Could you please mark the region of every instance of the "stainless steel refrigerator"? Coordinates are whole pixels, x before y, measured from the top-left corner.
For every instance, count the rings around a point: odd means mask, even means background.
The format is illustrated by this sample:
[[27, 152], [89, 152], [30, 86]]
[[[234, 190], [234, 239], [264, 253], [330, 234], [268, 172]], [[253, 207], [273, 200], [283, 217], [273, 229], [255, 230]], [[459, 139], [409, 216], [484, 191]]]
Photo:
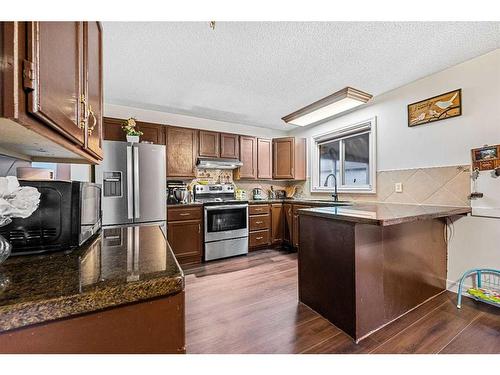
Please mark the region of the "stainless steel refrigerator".
[[112, 225], [137, 224], [144, 223], [156, 223], [165, 226], [166, 216], [166, 148], [162, 145], [140, 143], [136, 144], [116, 141], [103, 141], [104, 161], [95, 168], [95, 182], [102, 184], [102, 197], [103, 225], [107, 226]]

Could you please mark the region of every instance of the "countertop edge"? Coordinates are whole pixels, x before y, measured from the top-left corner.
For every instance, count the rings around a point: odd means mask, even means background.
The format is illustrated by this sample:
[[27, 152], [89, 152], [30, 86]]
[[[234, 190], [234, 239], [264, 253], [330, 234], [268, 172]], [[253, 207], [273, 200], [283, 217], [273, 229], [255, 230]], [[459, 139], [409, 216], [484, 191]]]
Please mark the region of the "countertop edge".
[[[320, 217], [333, 220], [345, 221], [362, 224], [368, 224], [382, 226], [388, 226], [423, 220], [428, 220], [448, 217], [465, 215], [471, 213], [471, 208], [466, 206], [462, 207], [451, 207], [447, 210], [447, 206], [443, 206], [443, 212], [431, 213], [424, 213], [416, 215], [412, 215], [407, 217], [400, 217], [392, 219], [378, 219], [366, 218], [355, 216], [329, 213], [325, 212], [317, 212], [312, 208], [302, 209], [298, 210], [299, 214], [310, 216]], [[422, 205], [414, 205], [418, 207]]]
[[85, 314], [96, 313], [102, 310], [138, 302], [143, 302], [153, 298], [164, 297], [182, 292], [184, 288], [184, 278], [182, 274], [178, 276], [151, 279], [120, 286], [112, 286], [97, 291], [91, 290], [84, 293], [38, 301], [33, 301], [0, 307], [0, 334], [37, 324], [50, 322], [61, 319], [74, 317]]

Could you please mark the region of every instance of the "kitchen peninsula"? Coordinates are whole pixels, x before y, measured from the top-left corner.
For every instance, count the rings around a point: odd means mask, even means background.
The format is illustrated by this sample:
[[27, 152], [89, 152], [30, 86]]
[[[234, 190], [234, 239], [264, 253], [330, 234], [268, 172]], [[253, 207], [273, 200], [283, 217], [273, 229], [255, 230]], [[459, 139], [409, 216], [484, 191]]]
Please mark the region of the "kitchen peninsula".
[[357, 342], [383, 326], [445, 290], [446, 286], [447, 256], [446, 217], [470, 213], [470, 207], [454, 207], [374, 203], [340, 207], [320, 207], [299, 210], [300, 244], [298, 254], [299, 280], [299, 300], [326, 318], [349, 335]]
[[102, 230], [96, 239], [74, 251], [17, 257], [12, 257], [0, 266], [0, 353], [185, 353], [184, 304], [184, 276], [159, 225], [141, 226], [109, 227]]

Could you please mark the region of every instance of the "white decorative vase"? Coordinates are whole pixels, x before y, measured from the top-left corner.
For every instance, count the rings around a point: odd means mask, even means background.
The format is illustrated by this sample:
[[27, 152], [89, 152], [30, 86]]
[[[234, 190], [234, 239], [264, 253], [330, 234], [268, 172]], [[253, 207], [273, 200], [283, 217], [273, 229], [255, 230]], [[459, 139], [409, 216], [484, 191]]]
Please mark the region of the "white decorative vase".
[[127, 142], [134, 143], [139, 143], [139, 136], [134, 136], [128, 135], [126, 136]]

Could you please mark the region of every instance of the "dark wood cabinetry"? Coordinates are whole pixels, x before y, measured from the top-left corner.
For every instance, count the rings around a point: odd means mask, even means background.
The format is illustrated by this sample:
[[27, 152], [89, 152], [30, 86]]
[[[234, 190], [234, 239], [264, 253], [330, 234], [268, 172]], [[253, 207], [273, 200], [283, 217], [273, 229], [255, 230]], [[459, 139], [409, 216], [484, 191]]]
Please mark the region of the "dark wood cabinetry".
[[167, 142], [167, 177], [177, 177], [194, 178], [197, 154], [197, 145], [198, 139], [197, 135], [198, 131], [194, 129], [168, 126], [167, 131], [166, 144]]
[[210, 131], [200, 130], [199, 133], [199, 146], [198, 155], [202, 157], [208, 157], [219, 158], [220, 152], [219, 133]]
[[257, 138], [257, 178], [262, 179], [272, 179], [273, 175], [272, 168], [272, 139], [267, 139]]
[[273, 139], [273, 178], [278, 179], [285, 179], [306, 180], [306, 140], [303, 138], [285, 137], [287, 138], [277, 138]]
[[293, 247], [297, 247], [298, 249], [299, 243], [299, 216], [297, 212], [297, 211], [301, 209], [309, 208], [312, 206], [295, 204], [294, 203], [292, 211], [293, 212], [292, 227], [292, 243]]
[[238, 159], [240, 154], [239, 145], [239, 136], [234, 134], [223, 133], [201, 130], [199, 132], [199, 146], [198, 155], [202, 157], [223, 158], [234, 159]]
[[42, 122], [58, 130], [83, 147], [85, 140], [84, 126], [85, 94], [82, 80], [83, 64], [83, 22], [29, 22], [27, 26], [27, 58], [24, 62], [24, 71], [32, 71], [33, 79], [25, 77], [24, 84], [27, 94], [27, 111]]
[[141, 141], [145, 141], [150, 142], [154, 144], [160, 144], [165, 145], [165, 130], [166, 126], [158, 124], [147, 123], [143, 122], [137, 122], [139, 130], [143, 132], [143, 135], [140, 136]]
[[102, 31], [100, 23], [96, 22], [85, 22], [83, 26], [84, 34], [84, 97], [85, 101], [88, 105], [84, 110], [86, 111], [87, 127], [87, 132], [86, 147], [99, 158], [103, 157], [102, 145], [103, 135], [103, 97], [102, 36]]
[[[84, 160], [96, 164], [102, 159], [102, 32], [100, 24], [96, 22], [0, 22], [0, 58], [3, 63], [1, 77], [0, 113], [5, 129], [0, 140], [0, 146], [8, 153], [29, 158], [34, 161], [39, 160], [49, 160], [67, 162]], [[38, 147], [26, 147], [27, 143], [32, 146], [35, 141]]]
[[[140, 141], [144, 141], [164, 145], [166, 141], [165, 138], [165, 131], [167, 127], [164, 125], [140, 121], [136, 121], [136, 128], [144, 133], [140, 137]], [[108, 118], [104, 118], [104, 140], [121, 141], [126, 141], [126, 135], [122, 128], [122, 124], [127, 119]]]
[[277, 203], [275, 204], [271, 204], [271, 244], [280, 244], [283, 242], [284, 228], [284, 219], [283, 203]]
[[190, 207], [184, 207], [168, 207], [167, 213], [168, 217], [168, 224], [167, 239], [176, 257], [180, 264], [201, 263], [203, 255], [203, 233], [202, 210], [202, 206]]
[[249, 206], [249, 250], [252, 251], [264, 246], [269, 246], [271, 243], [271, 236], [270, 232], [271, 228], [271, 219], [270, 208], [269, 204], [258, 204]]
[[289, 244], [287, 245], [292, 245], [293, 222], [293, 215], [292, 208], [293, 210], [293, 205], [288, 203], [284, 203], [286, 204], [283, 204], [283, 239], [284, 243]]
[[257, 176], [257, 138], [253, 137], [245, 136], [240, 136], [240, 161], [244, 164], [239, 169], [237, 173], [237, 177], [243, 179], [255, 179]]
[[234, 134], [220, 133], [220, 157], [223, 158], [235, 159], [239, 159], [239, 136]]

